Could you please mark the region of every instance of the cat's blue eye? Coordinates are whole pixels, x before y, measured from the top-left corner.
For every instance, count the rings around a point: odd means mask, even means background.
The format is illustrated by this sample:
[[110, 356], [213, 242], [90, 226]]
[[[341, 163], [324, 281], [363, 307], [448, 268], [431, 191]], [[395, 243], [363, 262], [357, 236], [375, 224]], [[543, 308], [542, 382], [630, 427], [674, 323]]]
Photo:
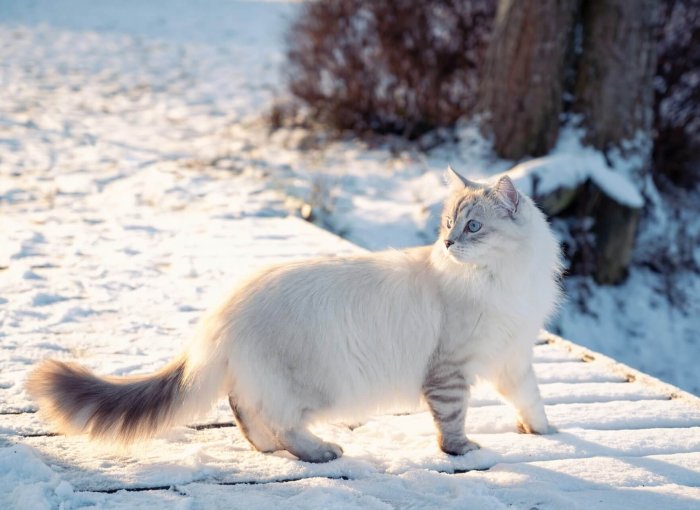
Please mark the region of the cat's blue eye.
[[481, 229], [482, 225], [479, 221], [475, 220], [469, 220], [467, 224], [467, 230], [472, 233], [478, 232]]

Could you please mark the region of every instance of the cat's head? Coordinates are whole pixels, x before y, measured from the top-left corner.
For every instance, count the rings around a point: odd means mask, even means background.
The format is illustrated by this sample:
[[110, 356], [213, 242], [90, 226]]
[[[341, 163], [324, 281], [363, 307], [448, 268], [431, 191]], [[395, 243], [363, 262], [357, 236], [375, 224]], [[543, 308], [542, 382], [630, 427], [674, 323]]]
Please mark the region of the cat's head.
[[448, 176], [451, 192], [447, 200], [442, 214], [439, 243], [441, 248], [455, 262], [484, 265], [490, 265], [526, 247], [530, 231], [528, 227], [530, 216], [526, 208], [532, 207], [528, 199], [520, 194], [508, 176], [501, 177], [494, 185], [471, 182], [448, 166]]

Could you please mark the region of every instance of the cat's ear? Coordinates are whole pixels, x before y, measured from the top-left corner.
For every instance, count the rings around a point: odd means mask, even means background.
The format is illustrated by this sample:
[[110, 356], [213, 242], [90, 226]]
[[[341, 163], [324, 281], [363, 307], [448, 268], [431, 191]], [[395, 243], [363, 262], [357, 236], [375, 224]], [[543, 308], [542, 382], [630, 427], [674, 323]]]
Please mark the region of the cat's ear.
[[520, 196], [511, 179], [507, 176], [502, 176], [498, 181], [493, 188], [493, 194], [500, 206], [506, 210], [510, 216], [513, 216], [518, 210], [520, 200]]
[[457, 172], [449, 164], [446, 172], [447, 182], [449, 186], [451, 191], [459, 191], [467, 187], [471, 187], [475, 188], [479, 185], [469, 180]]

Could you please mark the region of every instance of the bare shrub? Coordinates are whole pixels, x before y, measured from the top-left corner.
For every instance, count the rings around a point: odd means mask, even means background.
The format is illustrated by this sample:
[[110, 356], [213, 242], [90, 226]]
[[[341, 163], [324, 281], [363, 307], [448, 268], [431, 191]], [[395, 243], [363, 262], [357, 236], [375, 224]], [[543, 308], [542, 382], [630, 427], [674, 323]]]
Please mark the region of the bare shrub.
[[694, 186], [700, 178], [700, 42], [700, 0], [665, 0], [662, 5], [661, 28], [659, 39], [655, 94], [655, 138], [653, 154], [655, 172], [677, 184], [688, 187]]
[[436, 127], [449, 126], [462, 116], [471, 112], [475, 106], [478, 75], [495, 12], [496, 0], [320, 0], [306, 3], [288, 35], [289, 86], [293, 95], [306, 105], [312, 118], [340, 130], [397, 134], [410, 138], [415, 138]]

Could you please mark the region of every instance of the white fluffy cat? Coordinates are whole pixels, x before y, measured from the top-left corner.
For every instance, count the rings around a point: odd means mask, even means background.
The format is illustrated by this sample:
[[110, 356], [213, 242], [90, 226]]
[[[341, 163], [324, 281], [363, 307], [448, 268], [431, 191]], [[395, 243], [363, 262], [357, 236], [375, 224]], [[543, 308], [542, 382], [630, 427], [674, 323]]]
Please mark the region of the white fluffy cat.
[[308, 260], [265, 268], [237, 287], [226, 301], [203, 321], [195, 343], [188, 351], [158, 373], [137, 377], [98, 377], [78, 365], [47, 360], [33, 372], [27, 386], [42, 408], [64, 432], [87, 432], [93, 437], [128, 441], [149, 436], [206, 410], [219, 398], [227, 395], [240, 429], [253, 446], [263, 452], [285, 449], [304, 461], [321, 462], [339, 458], [343, 449], [312, 434], [307, 426], [320, 420], [352, 419], [407, 405], [413, 406], [424, 397], [436, 422], [440, 449], [458, 456], [478, 447], [465, 436], [465, 418], [469, 387], [476, 377], [488, 380], [517, 409], [521, 430], [530, 433], [547, 433], [548, 424], [532, 367], [532, 348], [538, 332], [559, 298], [560, 250], [541, 211], [504, 176], [493, 186], [470, 182], [449, 168], [451, 192], [444, 209], [439, 239], [433, 246], [350, 257]]

